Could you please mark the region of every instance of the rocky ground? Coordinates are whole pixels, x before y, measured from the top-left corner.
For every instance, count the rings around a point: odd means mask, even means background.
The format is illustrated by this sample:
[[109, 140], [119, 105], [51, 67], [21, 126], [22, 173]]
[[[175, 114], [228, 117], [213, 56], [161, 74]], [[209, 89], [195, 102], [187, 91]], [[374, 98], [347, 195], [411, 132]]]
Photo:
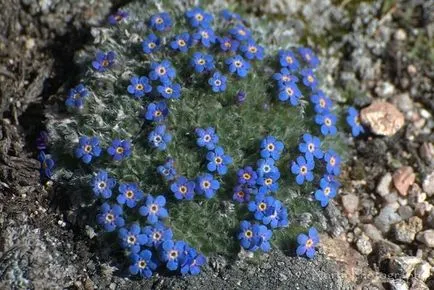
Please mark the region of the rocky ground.
[[[373, 133], [357, 139], [348, 138], [351, 150], [342, 180], [344, 185], [339, 197], [326, 209], [328, 232], [323, 234], [319, 257], [313, 261], [287, 256], [277, 250], [261, 257], [261, 261], [251, 261], [242, 252], [236, 260], [230, 261], [218, 256], [211, 257], [203, 274], [197, 277], [182, 278], [163, 275], [149, 281], [130, 280], [110, 262], [109, 253], [102, 252], [82, 227], [69, 223], [66, 216], [68, 205], [63, 204], [55, 188], [39, 185], [34, 138], [43, 125], [43, 102], [74, 74], [73, 56], [75, 51], [91, 41], [90, 28], [100, 22], [118, 4], [107, 1], [84, 1], [60, 0], [44, 1], [4, 0], [0, 14], [0, 112], [3, 116], [0, 125], [0, 289], [31, 288], [116, 289], [154, 288], [229, 289], [277, 288], [304, 289], [352, 289], [358, 287], [366, 289], [434, 289], [434, 121], [432, 115], [434, 111], [434, 4], [429, 1], [345, 1], [311, 0], [304, 4], [300, 1], [248, 1], [249, 12], [273, 14], [290, 18], [291, 23], [309, 32], [308, 41], [319, 50], [329, 78], [324, 81], [333, 89], [333, 97], [341, 104], [365, 108], [377, 101], [383, 101], [393, 106], [392, 112], [384, 103], [362, 112]], [[296, 22], [294, 15], [299, 15], [305, 22]]]

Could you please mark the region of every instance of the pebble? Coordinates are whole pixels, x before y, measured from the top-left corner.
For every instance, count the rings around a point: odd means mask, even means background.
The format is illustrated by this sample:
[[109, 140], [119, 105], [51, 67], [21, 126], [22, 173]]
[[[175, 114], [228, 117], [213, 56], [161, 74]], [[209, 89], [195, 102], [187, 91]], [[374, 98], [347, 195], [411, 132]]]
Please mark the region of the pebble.
[[427, 195], [422, 194], [422, 190], [417, 183], [416, 183], [411, 186], [407, 196], [408, 204], [413, 207], [414, 207], [419, 203], [423, 202], [425, 200], [426, 196]]
[[426, 193], [427, 195], [431, 197], [433, 194], [434, 196], [434, 171], [431, 172], [431, 173], [424, 178], [422, 185], [423, 189]]
[[348, 213], [352, 213], [356, 212], [359, 204], [359, 198], [357, 195], [353, 194], [348, 194], [343, 196], [342, 197], [342, 204], [345, 209]]
[[390, 280], [388, 283], [389, 289], [392, 290], [407, 290], [409, 289], [407, 284], [404, 280], [398, 279], [394, 279], [396, 280]]
[[430, 289], [423, 281], [417, 279], [413, 279], [411, 285], [411, 290], [430, 290]]
[[388, 172], [383, 176], [377, 186], [376, 191], [382, 198], [390, 193], [390, 186], [392, 181], [392, 177], [391, 173]]
[[412, 111], [414, 107], [413, 102], [411, 98], [409, 93], [405, 92], [407, 93], [397, 94], [393, 100], [394, 105], [396, 105], [397, 106], [399, 110], [406, 113]]
[[405, 41], [407, 37], [407, 34], [404, 29], [400, 28], [401, 29], [397, 29], [394, 34], [394, 38], [399, 41]]
[[371, 130], [374, 134], [388, 136], [393, 136], [404, 124], [404, 117], [402, 113], [393, 105], [387, 102], [380, 101], [373, 103], [369, 106], [361, 110], [360, 115], [362, 123], [370, 127]]
[[430, 212], [433, 207], [431, 204], [425, 201], [417, 204], [416, 203], [415, 210], [415, 214], [420, 217], [423, 217]]
[[397, 257], [392, 257], [389, 261], [389, 273], [398, 274], [401, 278], [408, 279], [411, 275], [416, 266], [422, 262], [419, 258], [411, 256], [401, 256]]
[[281, 273], [279, 273], [279, 281], [281, 281], [282, 282], [287, 280], [288, 278], [285, 274]]
[[364, 224], [363, 227], [362, 225], [364, 233], [372, 240], [375, 241], [381, 240], [383, 239], [382, 234], [373, 224]]
[[425, 221], [427, 227], [430, 228], [434, 228], [434, 211], [432, 208], [428, 215]]
[[431, 269], [431, 265], [427, 262], [423, 261], [422, 263], [418, 264], [415, 268], [414, 273], [414, 277], [417, 278], [422, 281], [426, 281], [430, 276]]
[[404, 206], [400, 206], [398, 210], [398, 214], [400, 215], [403, 220], [407, 220], [408, 219], [414, 215], [414, 210], [408, 205], [402, 205]]
[[423, 142], [421, 146], [419, 148], [419, 153], [422, 159], [429, 163], [430, 164], [434, 164], [434, 147], [433, 143]]
[[377, 217], [375, 217], [374, 222], [377, 228], [383, 233], [387, 233], [389, 230], [391, 225], [400, 221], [401, 221], [401, 217], [396, 213], [394, 208], [389, 206], [387, 206], [382, 209]]
[[378, 82], [376, 87], [375, 89], [375, 93], [380, 96], [384, 98], [386, 98], [390, 97], [394, 94], [395, 90], [395, 86], [392, 83], [388, 82]]
[[418, 233], [416, 237], [417, 240], [422, 243], [426, 245], [427, 247], [434, 248], [434, 231], [433, 229], [429, 229]]
[[402, 196], [406, 196], [409, 188], [415, 181], [416, 176], [411, 166], [405, 166], [400, 168], [393, 174], [393, 182], [395, 187]]
[[409, 244], [413, 242], [417, 233], [422, 230], [423, 226], [423, 224], [422, 220], [418, 217], [413, 216], [415, 217], [411, 217], [408, 221], [402, 221], [396, 224], [392, 225], [392, 233], [395, 240], [402, 243], [406, 243]]
[[357, 240], [356, 245], [359, 252], [364, 255], [368, 255], [373, 251], [371, 242], [366, 238], [367, 237], [362, 236]]

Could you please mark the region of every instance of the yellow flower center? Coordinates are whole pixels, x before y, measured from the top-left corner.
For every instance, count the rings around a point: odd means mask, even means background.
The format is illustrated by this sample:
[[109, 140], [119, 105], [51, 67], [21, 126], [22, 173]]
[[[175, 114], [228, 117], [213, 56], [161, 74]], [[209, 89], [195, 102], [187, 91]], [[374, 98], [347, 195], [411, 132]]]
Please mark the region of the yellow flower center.
[[308, 239], [306, 242], [306, 247], [308, 248], [312, 247], [314, 243], [312, 239]]
[[223, 160], [221, 159], [223, 158], [217, 157], [215, 159], [215, 163], [219, 165], [220, 164], [221, 164]]
[[289, 96], [291, 96], [295, 93], [294, 92], [291, 88], [287, 88], [286, 91]]
[[154, 112], [154, 116], [156, 117], [160, 117], [162, 114], [163, 113], [159, 110], [157, 110]]
[[150, 206], [150, 210], [152, 213], [156, 213], [158, 210], [159, 209], [158, 205], [154, 204], [152, 204], [151, 208]]
[[128, 237], [128, 243], [131, 244], [135, 244], [136, 242], [136, 237], [133, 235], [132, 235]]
[[242, 67], [242, 63], [239, 61], [235, 61], [234, 64], [236, 67]]
[[238, 197], [242, 198], [246, 195], [245, 194], [243, 191], [239, 191], [238, 193], [237, 191], [237, 196], [240, 196]]
[[99, 182], [98, 186], [100, 189], [104, 189], [106, 187], [106, 183], [102, 181], [100, 182]]
[[187, 187], [183, 185], [179, 188], [179, 191], [183, 194], [185, 194], [187, 191]]
[[333, 167], [335, 165], [336, 161], [334, 157], [331, 157], [329, 162]]
[[199, 59], [198, 62], [198, 64], [203, 65], [205, 64], [205, 60], [203, 59]]
[[139, 268], [143, 269], [146, 268], [147, 264], [144, 260], [140, 260], [138, 264]]
[[310, 74], [307, 78], [307, 79], [311, 84], [314, 80], [314, 79]]
[[273, 151], [275, 148], [274, 144], [270, 143], [269, 143], [267, 147], [269, 151]]
[[314, 144], [310, 143], [308, 146], [308, 150], [311, 152], [313, 152], [315, 148]]
[[268, 179], [265, 179], [265, 184], [267, 185], [271, 185], [273, 182], [274, 181], [270, 178], [266, 178]]
[[325, 118], [324, 123], [328, 126], [329, 126], [333, 123], [332, 122], [329, 118]]
[[287, 55], [286, 60], [290, 65], [291, 63], [292, 65], [293, 61], [292, 57], [288, 56]]
[[245, 180], [250, 180], [251, 179], [251, 175], [247, 173], [245, 173], [244, 172], [243, 177]]
[[84, 150], [84, 151], [88, 153], [92, 151], [92, 146], [90, 145], [85, 145]]
[[326, 103], [324, 99], [320, 99], [319, 103], [322, 108], [324, 108], [326, 105]]
[[170, 257], [173, 259], [177, 258], [178, 254], [178, 252], [174, 250], [170, 251]]
[[107, 67], [109, 65], [109, 61], [107, 60], [103, 60], [102, 62], [102, 66], [105, 67]]
[[324, 195], [327, 196], [329, 195], [331, 190], [330, 189], [329, 187], [326, 187], [323, 192], [324, 192]]
[[165, 89], [165, 92], [168, 94], [172, 94], [173, 93], [173, 89], [169, 87]]
[[153, 42], [150, 42], [148, 45], [148, 46], [150, 49], [154, 49], [156, 46], [157, 45]]
[[208, 189], [210, 186], [211, 185], [209, 181], [204, 181], [202, 185], [203, 185], [204, 188]]
[[306, 166], [301, 166], [300, 171], [302, 174], [306, 174], [307, 172], [308, 171]]
[[250, 46], [249, 49], [250, 52], [255, 53], [257, 52], [257, 47], [253, 46]]
[[198, 14], [195, 15], [196, 20], [201, 21], [203, 20], [203, 15], [198, 13]]
[[140, 91], [144, 89], [144, 86], [141, 84], [137, 84], [136, 86], [136, 90], [139, 90]]
[[117, 147], [116, 149], [116, 153], [121, 154], [124, 152], [124, 148], [122, 147]]
[[266, 210], [267, 206], [264, 202], [261, 202], [258, 207], [260, 207], [258, 208], [262, 211]]
[[181, 39], [179, 40], [178, 41], [178, 45], [182, 47], [186, 45], [185, 41]]
[[253, 232], [251, 230], [247, 230], [245, 231], [245, 235], [247, 238], [251, 238], [253, 236]]
[[208, 38], [209, 36], [207, 32], [203, 31], [201, 33], [202, 38]]
[[160, 75], [164, 75], [166, 73], [166, 69], [163, 67], [159, 67], [158, 72]]
[[114, 215], [110, 213], [109, 212], [106, 216], [106, 221], [110, 223], [111, 222], [114, 220]]
[[157, 17], [155, 21], [157, 24], [161, 24], [165, 21], [160, 17]]
[[153, 234], [153, 239], [156, 240], [160, 240], [161, 238], [161, 234], [158, 232], [157, 232]]
[[214, 82], [216, 86], [220, 86], [221, 85], [221, 81], [219, 80], [215, 80], [215, 82]]
[[125, 194], [127, 198], [131, 199], [132, 198], [134, 197], [134, 192], [130, 190], [128, 190]]

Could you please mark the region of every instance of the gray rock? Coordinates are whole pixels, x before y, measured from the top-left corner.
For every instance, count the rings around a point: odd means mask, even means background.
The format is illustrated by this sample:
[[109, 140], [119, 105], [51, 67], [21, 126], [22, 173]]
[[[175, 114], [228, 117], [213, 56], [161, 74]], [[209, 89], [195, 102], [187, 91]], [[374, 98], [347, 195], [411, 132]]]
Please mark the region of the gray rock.
[[371, 242], [366, 238], [367, 237], [362, 236], [357, 240], [356, 245], [359, 252], [364, 255], [368, 255], [373, 251]]
[[401, 217], [395, 212], [395, 209], [389, 206], [387, 206], [382, 209], [377, 217], [375, 217], [374, 222], [377, 228], [383, 233], [387, 233], [389, 230], [391, 225], [400, 221], [401, 221]]
[[411, 285], [411, 290], [428, 290], [433, 289], [431, 286], [431, 288], [427, 286], [424, 282], [418, 279], [413, 279]]
[[423, 261], [422, 263], [418, 264], [415, 268], [414, 273], [414, 277], [422, 281], [425, 281], [430, 277], [431, 273], [431, 265], [427, 262]]
[[379, 195], [383, 197], [390, 193], [390, 188], [392, 180], [392, 176], [391, 173], [388, 172], [383, 176], [377, 186], [376, 191]]
[[428, 228], [434, 228], [434, 209], [431, 209], [431, 210], [428, 215], [425, 221], [426, 224]]
[[348, 194], [343, 196], [342, 197], [342, 204], [344, 208], [348, 213], [352, 213], [356, 212], [359, 204], [359, 198], [357, 195], [353, 194]]
[[423, 189], [426, 193], [427, 194], [430, 196], [434, 195], [434, 171], [425, 177], [423, 183], [422, 182]]
[[396, 280], [392, 280], [388, 281], [388, 285], [390, 289], [391, 290], [408, 290], [409, 288], [407, 284], [404, 280], [398, 279], [394, 279]]
[[412, 110], [414, 106], [412, 99], [411, 100], [410, 95], [407, 91], [406, 93], [404, 93], [396, 95], [394, 99], [393, 98], [393, 103], [402, 111], [405, 113], [406, 113]]
[[420, 258], [415, 257], [411, 256], [402, 256], [400, 257], [392, 257], [389, 261], [389, 273], [397, 274], [398, 275], [402, 278], [404, 279], [408, 279], [411, 275], [416, 266], [422, 262]]
[[403, 205], [398, 209], [398, 213], [404, 221], [408, 219], [414, 215], [414, 210], [408, 205]]
[[416, 237], [416, 239], [426, 245], [427, 247], [434, 248], [434, 231], [433, 229], [429, 229], [418, 233]]
[[366, 224], [362, 226], [362, 228], [364, 232], [371, 240], [376, 241], [383, 239], [382, 234], [373, 224]]
[[409, 244], [413, 242], [416, 234], [420, 231], [421, 231], [423, 227], [422, 221], [419, 217], [413, 216], [415, 217], [411, 217], [408, 221], [402, 221], [396, 224], [392, 225], [392, 229], [391, 229], [393, 236], [396, 241]]

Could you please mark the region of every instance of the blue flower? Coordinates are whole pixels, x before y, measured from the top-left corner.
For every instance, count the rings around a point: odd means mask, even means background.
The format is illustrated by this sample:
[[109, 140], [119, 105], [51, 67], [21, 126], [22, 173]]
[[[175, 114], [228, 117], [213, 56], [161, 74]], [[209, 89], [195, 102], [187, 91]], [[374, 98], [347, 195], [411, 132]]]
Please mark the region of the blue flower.
[[233, 189], [234, 194], [233, 195], [233, 200], [238, 202], [241, 203], [245, 203], [249, 201], [250, 201], [250, 197], [252, 192], [252, 190], [246, 186], [238, 185]]
[[324, 156], [324, 160], [327, 162], [326, 169], [328, 173], [333, 175], [338, 176], [340, 173], [340, 165], [341, 159], [339, 155], [333, 150], [331, 150], [331, 149], [327, 151]]
[[179, 99], [181, 94], [181, 86], [177, 83], [165, 83], [165, 84], [158, 86], [157, 89], [161, 96], [166, 99]]
[[176, 75], [176, 72], [172, 65], [170, 61], [166, 60], [164, 60], [160, 63], [156, 62], [152, 62], [151, 65], [151, 70], [149, 74], [149, 78], [152, 80], [159, 80], [163, 83], [171, 82]]
[[300, 234], [297, 236], [297, 240], [298, 246], [296, 250], [296, 252], [297, 256], [301, 256], [305, 254], [310, 260], [314, 257], [316, 252], [315, 248], [319, 242], [319, 237], [318, 233], [316, 229], [312, 227], [312, 228], [309, 229], [308, 235], [304, 234]]
[[172, 138], [170, 134], [166, 132], [166, 126], [164, 125], [158, 125], [154, 130], [149, 133], [148, 137], [148, 141], [152, 147], [157, 149], [158, 150], [163, 151], [167, 149], [167, 145], [171, 142]]
[[190, 42], [190, 37], [189, 33], [185, 32], [184, 32], [174, 37], [176, 38], [172, 41], [171, 40], [170, 46], [173, 50], [177, 50], [181, 52], [186, 53], [188, 50]]
[[150, 33], [142, 42], [142, 47], [143, 51], [145, 54], [149, 54], [153, 53], [158, 50], [159, 50], [161, 43], [160, 39], [155, 35], [156, 34]]
[[295, 82], [288, 82], [284, 84], [282, 84], [279, 88], [279, 100], [282, 101], [287, 101], [293, 106], [299, 105], [298, 104], [299, 100], [302, 95]]
[[228, 21], [234, 21], [238, 20], [240, 21], [242, 20], [241, 16], [237, 13], [235, 13], [227, 9], [224, 9], [220, 11], [219, 15], [224, 19]]
[[153, 272], [157, 267], [157, 264], [153, 261], [152, 256], [152, 252], [148, 250], [143, 250], [139, 253], [134, 253], [130, 255], [130, 259], [132, 264], [130, 265], [129, 270], [132, 275], [136, 275], [138, 274], [142, 277], [149, 278], [152, 276]]
[[326, 174], [321, 178], [320, 183], [324, 181], [329, 183], [332, 187], [336, 188], [336, 192], [338, 189], [341, 185], [341, 183], [337, 180], [337, 176], [330, 174]]
[[131, 154], [132, 149], [131, 144], [129, 140], [126, 140], [114, 139], [111, 146], [107, 149], [108, 154], [112, 156], [114, 161], [118, 161], [125, 158], [130, 156]]
[[213, 44], [216, 42], [216, 38], [215, 34], [213, 30], [209, 28], [201, 28], [195, 32], [192, 37], [193, 37], [194, 40], [199, 42], [202, 43], [203, 46], [208, 48]]
[[277, 161], [280, 157], [281, 152], [282, 153], [284, 146], [282, 142], [277, 140], [275, 137], [271, 136], [267, 136], [260, 142], [261, 153], [260, 153], [262, 158], [272, 158]]
[[190, 65], [194, 68], [197, 73], [200, 73], [206, 71], [210, 71], [214, 69], [215, 68], [214, 63], [214, 61], [212, 56], [208, 54], [204, 54], [200, 52], [194, 52], [192, 60], [191, 58]]
[[123, 227], [125, 223], [125, 222], [122, 216], [123, 212], [122, 208], [118, 205], [113, 205], [111, 206], [107, 203], [103, 203], [100, 208], [100, 212], [97, 216], [97, 220], [100, 225], [104, 227], [105, 231], [110, 232], [114, 231], [117, 227]]
[[83, 84], [80, 84], [75, 87], [69, 90], [65, 103], [67, 107], [82, 109], [84, 104], [85, 99], [89, 94], [88, 90], [87, 89]]
[[227, 77], [220, 73], [221, 72], [216, 71], [210, 79], [209, 77], [208, 83], [212, 88], [213, 92], [217, 92], [216, 93], [225, 91], [226, 89]]
[[215, 196], [216, 192], [220, 187], [220, 183], [216, 180], [215, 180], [211, 174], [207, 173], [205, 173], [197, 178], [195, 189], [198, 194], [203, 195], [206, 197], [204, 198], [210, 199]]
[[225, 155], [222, 147], [217, 146], [214, 150], [215, 151], [209, 151], [206, 156], [206, 158], [209, 162], [207, 165], [207, 169], [211, 172], [215, 172], [217, 170], [218, 174], [222, 175], [226, 174], [228, 169], [227, 166], [228, 165], [232, 163], [232, 159], [229, 155]]
[[278, 180], [280, 177], [280, 173], [281, 172], [277, 171], [276, 172], [265, 174], [257, 179], [257, 185], [259, 186], [258, 193], [263, 195], [268, 193], [271, 192], [276, 192], [279, 188]]
[[235, 97], [236, 102], [240, 105], [244, 103], [246, 99], [246, 93], [243, 91], [238, 91]]
[[181, 262], [184, 258], [184, 254], [186, 245], [184, 241], [178, 241], [174, 242], [173, 240], [170, 240], [163, 242], [161, 247], [160, 256], [161, 261], [165, 262], [166, 264], [167, 269], [171, 270], [172, 271], [176, 270], [181, 266]]
[[361, 124], [360, 121], [360, 117], [359, 112], [353, 107], [349, 107], [347, 113], [348, 114], [346, 120], [349, 126], [350, 125], [351, 126], [352, 134], [355, 138], [356, 137], [365, 132], [364, 128]]
[[175, 183], [173, 183], [170, 187], [171, 191], [173, 192], [176, 199], [180, 200], [184, 199], [189, 200], [193, 200], [194, 197], [195, 183], [194, 181], [191, 181], [182, 176], [177, 179]]
[[278, 168], [275, 165], [275, 160], [271, 158], [267, 158], [265, 159], [259, 159], [257, 162], [257, 174], [259, 177], [263, 177], [265, 175], [272, 173], [278, 172]]
[[139, 77], [135, 76], [131, 78], [130, 82], [131, 84], [127, 87], [127, 91], [137, 99], [139, 99], [143, 97], [145, 93], [148, 93], [152, 91], [152, 87], [149, 83], [149, 79], [147, 77], [143, 76]]
[[157, 222], [157, 223], [151, 226], [147, 226], [143, 228], [143, 232], [147, 237], [147, 241], [146, 246], [149, 247], [153, 247], [157, 250], [161, 244], [165, 241], [171, 240], [173, 236], [172, 230], [169, 228], [165, 227], [163, 223], [159, 222]]
[[313, 180], [314, 176], [312, 172], [314, 168], [315, 163], [314, 163], [313, 159], [308, 159], [306, 160], [304, 156], [301, 156], [297, 157], [296, 162], [292, 161], [291, 171], [294, 175], [298, 175], [296, 177], [296, 181], [299, 185], [303, 184], [305, 180], [309, 181], [309, 182]]
[[206, 263], [206, 259], [202, 254], [198, 253], [195, 249], [190, 247], [191, 246], [186, 246], [185, 250], [185, 254], [181, 267], [181, 274], [183, 275], [190, 274], [194, 276], [194, 275], [198, 275], [200, 272], [200, 267], [204, 265]]
[[36, 139], [36, 148], [39, 150], [43, 150], [47, 149], [48, 145], [49, 139], [48, 133], [45, 131], [41, 131]]
[[308, 87], [309, 87], [313, 90], [315, 89], [318, 83], [317, 79], [311, 69], [303, 69], [300, 73], [303, 77], [303, 84]]
[[315, 105], [314, 108], [315, 112], [319, 114], [326, 113], [330, 111], [332, 106], [332, 102], [329, 97], [326, 96], [323, 91], [319, 90], [316, 93], [311, 96], [311, 102]]
[[250, 64], [246, 61], [244, 60], [242, 56], [238, 55], [235, 56], [227, 59], [226, 58], [225, 62], [228, 66], [229, 71], [232, 73], [236, 73], [238, 76], [243, 78], [247, 76], [248, 73], [250, 68]]
[[320, 64], [320, 62], [318, 58], [312, 51], [310, 48], [302, 47], [298, 49], [299, 54], [300, 54], [305, 62], [309, 64], [310, 67], [314, 69], [315, 68]]
[[256, 44], [254, 40], [250, 39], [245, 44], [241, 45], [240, 49], [244, 54], [245, 57], [250, 60], [256, 59], [258, 60], [262, 60], [264, 56], [264, 48], [261, 46]]
[[185, 16], [187, 20], [191, 27], [195, 28], [199, 27], [208, 28], [210, 27], [213, 20], [213, 16], [209, 13], [198, 7], [195, 7], [185, 12]]
[[320, 188], [316, 190], [314, 195], [316, 200], [320, 202], [322, 207], [326, 207], [331, 199], [333, 199], [336, 195], [337, 191], [337, 187], [331, 182], [324, 178], [323, 177], [320, 181]]
[[313, 159], [313, 157], [320, 159], [322, 158], [324, 154], [320, 147], [321, 146], [321, 142], [319, 138], [318, 138], [307, 133], [303, 135], [303, 139], [305, 143], [300, 143], [298, 147], [300, 152], [304, 153], [307, 160], [308, 159]]
[[159, 219], [163, 219], [168, 217], [168, 211], [164, 207], [166, 203], [166, 200], [164, 196], [161, 195], [157, 196], [154, 200], [154, 196], [148, 195], [146, 200], [146, 204], [140, 207], [139, 210], [140, 215], [147, 217], [147, 221], [151, 224], [153, 224], [157, 223]]
[[101, 153], [101, 149], [99, 143], [99, 139], [96, 137], [92, 137], [82, 136], [79, 140], [79, 144], [77, 148], [75, 148], [75, 154], [76, 158], [80, 158], [85, 164], [89, 164], [91, 161], [93, 157], [98, 157]]
[[271, 248], [269, 241], [271, 239], [272, 233], [266, 226], [257, 224], [253, 224], [247, 221], [242, 221], [240, 225], [240, 230], [238, 234], [238, 238], [240, 241], [242, 247], [246, 250], [254, 252], [260, 249], [265, 252], [268, 252]]
[[41, 164], [40, 171], [41, 178], [45, 177], [47, 178], [51, 178], [52, 174], [52, 170], [54, 166], [54, 161], [49, 157], [42, 151], [40, 151], [38, 155], [38, 160]]
[[161, 165], [157, 167], [157, 171], [166, 179], [164, 180], [170, 181], [175, 179], [177, 173], [175, 168], [173, 159], [168, 159], [165, 163], [164, 165]]
[[133, 183], [124, 183], [119, 185], [119, 190], [120, 194], [117, 197], [117, 202], [120, 204], [125, 204], [130, 208], [134, 208], [138, 202], [144, 198], [144, 193], [138, 188], [137, 184]]
[[159, 122], [164, 121], [167, 116], [169, 112], [167, 106], [165, 102], [160, 102], [156, 103], [149, 103], [147, 107], [147, 110], [145, 114], [145, 118], [150, 121], [157, 122]]
[[209, 150], [213, 150], [215, 148], [219, 141], [219, 136], [215, 133], [215, 129], [213, 127], [209, 127], [204, 129], [202, 128], [196, 128], [195, 132], [197, 137], [197, 142], [196, 142], [199, 147], [204, 147]]
[[285, 67], [292, 71], [296, 71], [299, 67], [299, 63], [294, 54], [294, 53], [288, 50], [280, 50], [278, 53], [279, 61], [281, 66], [284, 67]]
[[92, 180], [91, 185], [92, 183], [92, 188], [95, 196], [98, 197], [100, 196], [106, 199], [111, 197], [112, 195], [112, 189], [115, 185], [116, 183], [115, 179], [109, 177], [107, 172], [103, 170], [100, 170], [97, 174]]
[[275, 73], [273, 76], [273, 79], [277, 81], [278, 85], [278, 87], [284, 86], [289, 83], [296, 82], [300, 81], [299, 80], [296, 76], [292, 75], [290, 71], [286, 68], [282, 68], [279, 73]]
[[242, 25], [236, 25], [235, 27], [230, 29], [229, 32], [233, 37], [239, 41], [244, 41], [250, 39], [251, 35], [251, 33], [249, 29]]
[[217, 40], [220, 45], [220, 49], [225, 52], [229, 51], [230, 52], [236, 52], [240, 44], [238, 41], [233, 39], [229, 37], [223, 36], [225, 37], [218, 37]]
[[332, 135], [332, 136], [336, 135], [337, 131], [337, 129], [335, 125], [336, 123], [336, 116], [330, 113], [327, 113], [323, 114], [317, 114], [315, 117], [315, 123], [322, 126], [320, 128], [322, 135], [326, 136], [327, 135]]
[[170, 16], [167, 12], [161, 12], [163, 13], [159, 13], [152, 16], [151, 17], [149, 21], [149, 26], [153, 29], [157, 30], [158, 31], [164, 31], [170, 29], [170, 28], [172, 25], [172, 20]]
[[288, 224], [288, 217], [287, 210], [280, 201], [275, 199], [271, 196], [257, 195], [255, 201], [251, 201], [248, 205], [248, 210], [254, 213], [255, 220], [261, 221], [265, 225], [270, 225], [271, 228], [286, 227]]
[[109, 24], [114, 25], [118, 24], [120, 22], [128, 17], [128, 12], [120, 10], [119, 10], [114, 14], [109, 16], [108, 19]]
[[238, 183], [241, 184], [245, 184], [250, 186], [254, 186], [256, 183], [258, 177], [256, 172], [254, 171], [252, 167], [248, 166], [244, 168], [239, 170], [238, 170], [237, 174], [238, 178]]
[[92, 65], [95, 70], [99, 72], [104, 72], [112, 66], [114, 62], [116, 56], [114, 52], [112, 51], [107, 52], [109, 53], [104, 53], [100, 51], [96, 53], [96, 58], [93, 62], [92, 60]]
[[120, 240], [120, 244], [123, 249], [128, 249], [133, 253], [137, 253], [140, 251], [140, 247], [141, 245], [145, 245], [148, 241], [148, 239], [146, 235], [141, 233], [141, 230], [139, 224], [135, 223], [134, 224], [133, 223], [129, 229], [128, 229], [124, 227], [119, 229], [118, 234]]

